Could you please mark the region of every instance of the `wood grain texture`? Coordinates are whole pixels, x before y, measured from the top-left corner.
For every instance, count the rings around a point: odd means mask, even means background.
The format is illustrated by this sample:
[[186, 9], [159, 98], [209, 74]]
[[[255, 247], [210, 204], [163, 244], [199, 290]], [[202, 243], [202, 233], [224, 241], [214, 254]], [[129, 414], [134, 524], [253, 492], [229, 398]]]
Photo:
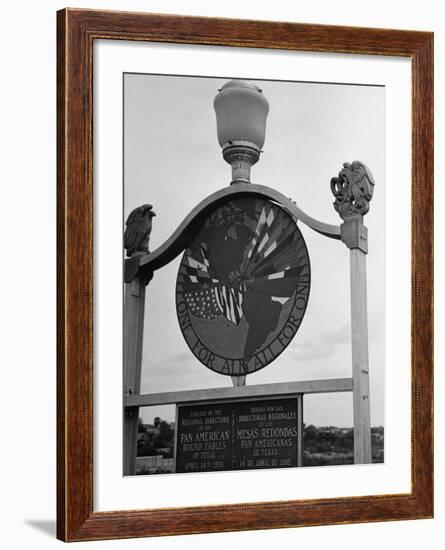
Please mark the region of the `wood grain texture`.
[[268, 396], [278, 396], [283, 397], [298, 394], [328, 393], [332, 392], [336, 393], [353, 391], [352, 378], [336, 378], [332, 379], [323, 379], [250, 385], [179, 391], [133, 395], [125, 396], [124, 405], [130, 407], [186, 403], [233, 399], [244, 400]]
[[372, 464], [371, 431], [370, 395], [369, 372], [368, 337], [367, 277], [366, 272], [366, 254], [358, 248], [352, 248], [350, 252], [351, 337], [352, 367], [354, 390], [353, 395], [354, 437], [354, 464]]
[[[145, 310], [146, 284], [145, 277], [137, 276], [130, 283], [125, 285], [125, 293], [123, 331], [123, 363], [126, 367], [123, 372], [124, 396], [134, 396], [140, 393], [144, 326]], [[123, 471], [125, 475], [136, 475], [137, 438], [139, 414], [138, 406], [124, 409], [124, 428]]]
[[[58, 200], [58, 398], [57, 420], [58, 432], [57, 537], [67, 541], [102, 539], [288, 527], [296, 526], [427, 518], [433, 515], [433, 283], [433, 34], [422, 32], [188, 17], [68, 9], [58, 12], [57, 96]], [[92, 253], [93, 175], [92, 168], [92, 79], [93, 41], [98, 38], [139, 41], [149, 41], [329, 52], [339, 52], [410, 57], [412, 62], [412, 144], [413, 150], [412, 191], [412, 490], [409, 494], [229, 505], [145, 511], [93, 512], [92, 457], [93, 442], [92, 355], [92, 310], [93, 304]]]

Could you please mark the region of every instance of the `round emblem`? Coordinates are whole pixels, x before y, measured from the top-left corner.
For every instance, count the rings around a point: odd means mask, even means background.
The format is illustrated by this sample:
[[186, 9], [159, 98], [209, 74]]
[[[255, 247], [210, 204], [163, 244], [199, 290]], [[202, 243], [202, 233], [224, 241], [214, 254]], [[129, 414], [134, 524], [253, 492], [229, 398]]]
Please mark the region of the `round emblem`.
[[181, 330], [188, 345], [198, 360], [212, 370], [224, 375], [239, 376], [255, 372], [272, 362], [289, 344], [299, 328], [307, 306], [310, 286], [310, 263], [305, 241], [294, 219], [275, 203], [256, 198], [233, 199], [215, 209], [201, 225], [183, 256], [177, 277], [176, 292], [177, 314]]

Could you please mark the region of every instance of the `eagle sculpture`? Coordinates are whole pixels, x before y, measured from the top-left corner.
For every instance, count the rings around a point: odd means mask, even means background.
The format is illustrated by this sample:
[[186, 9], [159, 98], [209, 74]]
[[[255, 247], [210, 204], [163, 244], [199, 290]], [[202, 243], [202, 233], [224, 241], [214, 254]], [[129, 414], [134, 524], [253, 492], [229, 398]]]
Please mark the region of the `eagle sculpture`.
[[126, 223], [126, 227], [124, 237], [124, 247], [128, 257], [130, 257], [137, 253], [149, 253], [149, 240], [152, 228], [152, 218], [156, 215], [151, 204], [145, 204], [133, 210], [128, 217]]
[[342, 168], [337, 177], [331, 178], [331, 189], [335, 198], [334, 207], [343, 219], [366, 214], [369, 210], [369, 204], [372, 198], [375, 184], [373, 177], [368, 167], [363, 163], [359, 161], [354, 161], [351, 163], [344, 163]]

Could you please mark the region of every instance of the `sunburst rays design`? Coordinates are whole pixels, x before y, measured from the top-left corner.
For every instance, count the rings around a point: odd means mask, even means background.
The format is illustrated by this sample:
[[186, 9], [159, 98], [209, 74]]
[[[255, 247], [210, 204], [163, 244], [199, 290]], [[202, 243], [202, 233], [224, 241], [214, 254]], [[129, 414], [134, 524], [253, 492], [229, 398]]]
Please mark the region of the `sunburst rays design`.
[[[277, 281], [281, 279], [294, 279], [299, 277], [305, 267], [302, 261], [306, 252], [304, 243], [302, 239], [298, 239], [298, 235], [295, 230], [295, 222], [274, 205], [269, 203], [262, 203], [258, 221], [251, 243], [247, 249], [241, 269], [241, 278], [254, 284], [256, 282]], [[277, 296], [282, 296], [283, 292], [289, 296], [291, 294], [289, 285], [284, 285]], [[270, 286], [272, 296], [274, 289], [279, 289], [279, 285], [274, 284]]]

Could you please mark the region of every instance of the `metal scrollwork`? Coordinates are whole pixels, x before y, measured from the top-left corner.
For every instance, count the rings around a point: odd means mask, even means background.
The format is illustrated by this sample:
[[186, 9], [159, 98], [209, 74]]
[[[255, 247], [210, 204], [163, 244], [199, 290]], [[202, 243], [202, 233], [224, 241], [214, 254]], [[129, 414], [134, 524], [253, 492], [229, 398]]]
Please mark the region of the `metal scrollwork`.
[[342, 168], [337, 177], [333, 177], [330, 183], [332, 192], [335, 198], [334, 207], [342, 219], [365, 215], [369, 210], [369, 204], [372, 198], [375, 184], [373, 177], [368, 167], [363, 163], [359, 161], [354, 161], [351, 163], [344, 163]]

